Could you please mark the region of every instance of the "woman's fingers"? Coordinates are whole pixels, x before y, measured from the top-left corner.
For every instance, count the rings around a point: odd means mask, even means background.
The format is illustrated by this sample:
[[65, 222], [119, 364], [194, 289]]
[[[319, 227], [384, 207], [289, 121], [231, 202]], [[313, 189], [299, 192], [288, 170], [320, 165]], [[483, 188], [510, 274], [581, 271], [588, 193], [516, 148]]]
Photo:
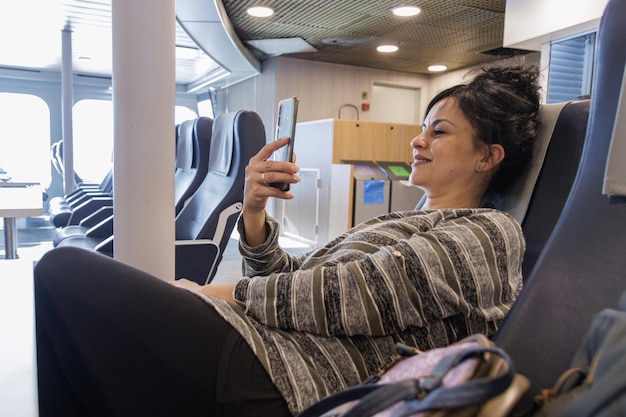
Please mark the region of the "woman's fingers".
[[257, 162], [263, 161], [267, 161], [275, 151], [288, 143], [288, 138], [285, 137], [271, 142], [265, 145], [255, 156], [251, 158], [250, 162], [251, 164]]

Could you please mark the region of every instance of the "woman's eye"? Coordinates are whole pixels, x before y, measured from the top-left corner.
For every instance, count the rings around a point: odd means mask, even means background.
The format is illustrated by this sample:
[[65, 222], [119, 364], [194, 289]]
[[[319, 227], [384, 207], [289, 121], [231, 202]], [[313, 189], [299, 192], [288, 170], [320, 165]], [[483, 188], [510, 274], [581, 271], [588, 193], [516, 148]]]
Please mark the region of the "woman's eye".
[[441, 130], [436, 130], [438, 129], [434, 130], [434, 132], [433, 132], [435, 136], [438, 136], [444, 134], [445, 132]]

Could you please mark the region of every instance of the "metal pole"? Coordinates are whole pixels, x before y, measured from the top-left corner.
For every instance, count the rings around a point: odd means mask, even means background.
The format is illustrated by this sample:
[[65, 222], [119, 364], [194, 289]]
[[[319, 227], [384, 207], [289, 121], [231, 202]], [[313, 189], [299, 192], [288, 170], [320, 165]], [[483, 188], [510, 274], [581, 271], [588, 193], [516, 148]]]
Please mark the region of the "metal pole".
[[62, 120], [63, 142], [64, 187], [64, 192], [66, 195], [72, 192], [75, 188], [75, 183], [73, 153], [73, 120], [72, 116], [73, 98], [73, 78], [72, 55], [72, 31], [67, 25], [62, 31]]

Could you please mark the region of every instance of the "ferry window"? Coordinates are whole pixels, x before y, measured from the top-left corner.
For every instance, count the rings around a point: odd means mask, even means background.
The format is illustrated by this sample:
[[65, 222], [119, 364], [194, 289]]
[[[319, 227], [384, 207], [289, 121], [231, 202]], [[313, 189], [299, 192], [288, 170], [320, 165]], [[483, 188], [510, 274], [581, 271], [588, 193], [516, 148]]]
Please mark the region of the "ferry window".
[[200, 117], [201, 116], [208, 117], [213, 119], [214, 118], [214, 114], [211, 100], [204, 100], [198, 102], [198, 108]]
[[592, 85], [592, 78], [595, 49], [595, 33], [589, 33], [579, 36], [553, 42], [550, 48], [550, 62], [548, 84], [548, 103], [552, 103], [578, 99], [590, 96]]
[[185, 106], [176, 106], [175, 109], [175, 123], [178, 124], [186, 120], [194, 119], [198, 117], [196, 113], [196, 112]]
[[110, 100], [83, 99], [73, 105], [73, 140], [74, 170], [83, 181], [100, 182], [112, 167], [113, 134], [113, 104]]
[[[113, 106], [112, 101], [105, 100], [86, 99], [76, 102], [73, 109], [74, 167], [77, 174], [84, 180], [96, 182], [100, 182], [111, 168], [113, 152]], [[197, 118], [196, 112], [184, 106], [175, 106], [175, 123], [179, 123], [185, 120]]]
[[39, 182], [46, 187], [50, 182], [50, 112], [46, 103], [39, 97], [27, 94], [5, 93], [0, 93], [0, 165], [14, 181]]

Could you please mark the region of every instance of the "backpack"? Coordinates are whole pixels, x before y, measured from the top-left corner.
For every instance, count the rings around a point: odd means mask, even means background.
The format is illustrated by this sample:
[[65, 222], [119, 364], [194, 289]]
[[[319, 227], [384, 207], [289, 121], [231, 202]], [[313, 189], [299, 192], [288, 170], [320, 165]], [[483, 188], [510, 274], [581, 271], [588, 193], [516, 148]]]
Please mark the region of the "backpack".
[[507, 354], [482, 335], [476, 333], [450, 346], [423, 352], [405, 345], [397, 344], [398, 355], [390, 364], [364, 383], [336, 393], [319, 401], [300, 413], [297, 417], [406, 417], [421, 414], [425, 411], [434, 411], [438, 417], [489, 417], [506, 416], [529, 386], [528, 380], [515, 372], [515, 368]]
[[530, 414], [534, 417], [551, 417], [626, 416], [626, 292], [624, 292], [618, 302], [616, 308], [608, 308], [596, 314], [585, 337], [579, 347], [571, 363], [571, 368], [563, 373], [552, 389], [544, 390], [535, 400], [539, 406]]

